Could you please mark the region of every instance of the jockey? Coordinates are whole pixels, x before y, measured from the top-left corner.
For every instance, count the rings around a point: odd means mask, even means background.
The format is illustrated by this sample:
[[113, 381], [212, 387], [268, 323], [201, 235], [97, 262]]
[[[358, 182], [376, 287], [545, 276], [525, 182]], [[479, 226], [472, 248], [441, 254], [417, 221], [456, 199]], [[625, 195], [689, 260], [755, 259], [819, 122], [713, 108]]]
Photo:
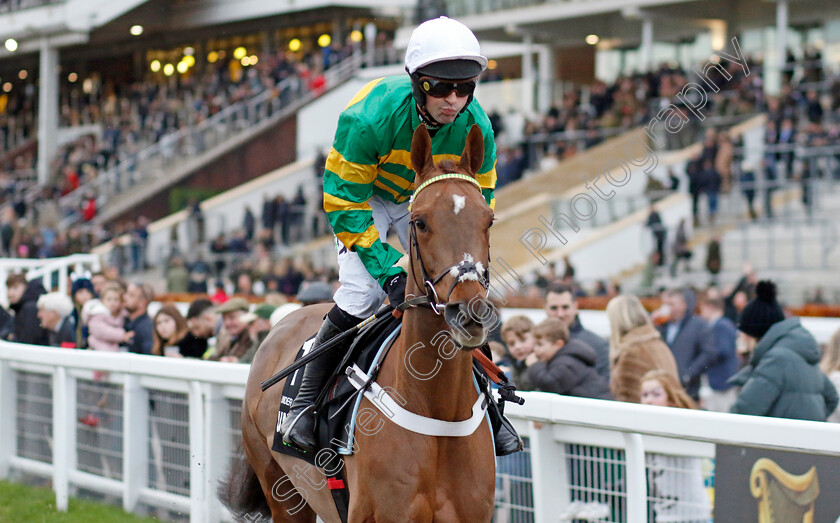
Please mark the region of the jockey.
[[[388, 229], [395, 231], [404, 250], [408, 252], [409, 199], [414, 189], [414, 177], [409, 153], [413, 132], [418, 125], [427, 125], [435, 155], [460, 155], [471, 126], [477, 123], [484, 136], [484, 161], [476, 176], [488, 205], [494, 206], [495, 169], [496, 155], [493, 133], [488, 116], [473, 97], [477, 79], [488, 63], [474, 34], [460, 22], [444, 17], [424, 22], [415, 29], [409, 41], [405, 59], [407, 76], [393, 76], [372, 81], [359, 92], [340, 115], [333, 146], [327, 158], [323, 184], [325, 210], [334, 232], [338, 258], [340, 287], [334, 295], [335, 306], [328, 312], [314, 342], [313, 349], [369, 317], [382, 305], [386, 296], [395, 307], [405, 300], [406, 272], [396, 265], [402, 254], [385, 242]], [[300, 390], [281, 429], [284, 442], [309, 451], [316, 446], [314, 404], [321, 389], [343, 355], [341, 350], [333, 349], [307, 364]], [[507, 427], [495, 434], [497, 456], [521, 450], [521, 439]], [[491, 407], [495, 427], [509, 425], [498, 423], [500, 414]]]

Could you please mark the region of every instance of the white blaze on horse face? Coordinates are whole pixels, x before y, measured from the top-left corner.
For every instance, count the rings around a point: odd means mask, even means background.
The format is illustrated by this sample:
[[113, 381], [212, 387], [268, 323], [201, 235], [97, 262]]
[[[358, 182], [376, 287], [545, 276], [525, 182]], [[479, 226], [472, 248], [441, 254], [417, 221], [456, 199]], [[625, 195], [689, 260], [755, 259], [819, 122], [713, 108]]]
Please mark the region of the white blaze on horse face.
[[465, 204], [465, 196], [453, 194], [454, 208], [454, 213], [457, 215], [463, 208]]

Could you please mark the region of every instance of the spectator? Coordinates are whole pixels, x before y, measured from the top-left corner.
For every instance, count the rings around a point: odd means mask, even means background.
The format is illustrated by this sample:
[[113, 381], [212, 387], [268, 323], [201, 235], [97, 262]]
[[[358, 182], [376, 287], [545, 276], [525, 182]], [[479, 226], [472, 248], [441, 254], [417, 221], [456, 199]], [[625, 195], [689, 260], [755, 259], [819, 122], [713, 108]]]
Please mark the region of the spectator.
[[255, 308], [254, 311], [242, 315], [241, 320], [248, 325], [248, 335], [252, 343], [248, 351], [239, 359], [239, 363], [245, 363], [250, 364], [263, 341], [270, 331], [272, 326], [271, 317], [277, 307], [267, 303], [263, 303]]
[[[263, 197], [261, 220], [263, 231], [267, 231], [272, 238], [275, 225], [276, 217], [275, 200], [264, 194]], [[323, 176], [323, 168], [320, 169], [321, 176]]]
[[13, 336], [14, 328], [14, 317], [4, 308], [0, 305], [0, 339], [4, 340], [8, 340]]
[[727, 131], [721, 131], [718, 135], [718, 146], [716, 155], [714, 161], [714, 167], [721, 177], [721, 191], [725, 193], [729, 193], [732, 186], [732, 171], [731, 169], [734, 156], [734, 147], [730, 136]]
[[703, 167], [704, 171], [703, 175], [705, 186], [705, 190], [707, 197], [709, 216], [709, 224], [714, 225], [716, 218], [718, 207], [718, 197], [721, 189], [722, 181], [721, 175], [716, 169], [712, 160], [706, 160]]
[[500, 363], [500, 367], [507, 368], [512, 381], [519, 391], [536, 389], [528, 377], [526, 359], [533, 352], [535, 341], [533, 333], [534, 323], [526, 316], [518, 315], [507, 320], [502, 327], [501, 336], [507, 347], [506, 356]]
[[48, 345], [55, 347], [76, 348], [75, 325], [73, 314], [74, 308], [71, 300], [66, 294], [54, 292], [41, 295], [37, 301], [38, 317], [42, 325], [48, 332]]
[[596, 371], [596, 354], [591, 347], [581, 342], [570, 339], [568, 328], [565, 323], [556, 318], [549, 318], [534, 327], [534, 351], [525, 359], [528, 366], [527, 375], [537, 390], [565, 395], [598, 399], [611, 399], [608, 383]]
[[73, 281], [71, 288], [71, 296], [74, 306], [73, 316], [75, 327], [75, 347], [81, 349], [87, 349], [88, 328], [82, 320], [82, 311], [85, 304], [94, 298], [94, 289], [93, 284], [90, 279], [80, 277]]
[[93, 288], [93, 293], [95, 298], [100, 298], [102, 290], [106, 283], [108, 283], [108, 279], [103, 272], [98, 272], [92, 274], [90, 278]]
[[610, 364], [611, 370], [610, 389], [615, 399], [619, 401], [639, 403], [640, 380], [648, 371], [659, 370], [669, 373], [678, 380], [677, 365], [671, 352], [664, 342], [638, 298], [633, 295], [621, 295], [609, 300], [606, 311], [610, 324], [611, 337], [610, 342]]
[[656, 252], [658, 256], [658, 265], [661, 266], [664, 264], [665, 256], [665, 247], [667, 235], [667, 230], [663, 223], [661, 216], [656, 209], [655, 205], [652, 203], [649, 210], [649, 214], [646, 225], [650, 229], [653, 236], [656, 247]]
[[577, 303], [573, 294], [572, 288], [569, 284], [555, 282], [550, 285], [547, 292], [545, 302], [545, 309], [548, 317], [556, 318], [563, 322], [569, 330], [570, 338], [589, 346], [596, 352], [596, 369], [599, 375], [603, 377], [605, 381], [609, 380], [610, 367], [609, 362], [609, 343], [599, 336], [583, 327], [579, 318]]
[[216, 280], [214, 287], [215, 291], [210, 300], [215, 304], [219, 305], [225, 303], [229, 298], [225, 288], [224, 282], [221, 280]]
[[738, 360], [736, 352], [736, 345], [737, 331], [735, 325], [723, 315], [724, 304], [723, 299], [718, 296], [708, 296], [700, 305], [701, 315], [707, 322], [711, 331], [717, 355], [706, 373], [711, 391], [708, 397], [704, 398], [704, 408], [711, 411], [722, 412], [728, 412], [737, 397], [737, 390], [727, 382], [738, 370]]
[[700, 197], [706, 189], [705, 177], [705, 173], [702, 167], [702, 160], [696, 156], [688, 162], [686, 169], [686, 173], [689, 183], [689, 190], [692, 200], [692, 212], [693, 222], [695, 227], [699, 225], [699, 203]]
[[756, 190], [755, 186], [756, 182], [756, 163], [753, 161], [745, 160], [742, 165], [741, 173], [739, 181], [740, 181], [742, 193], [747, 203], [749, 216], [752, 221], [757, 220], [757, 214], [754, 203], [755, 202]]
[[684, 272], [690, 271], [689, 262], [693, 254], [688, 244], [685, 219], [681, 219], [677, 227], [674, 242], [672, 246], [673, 256], [670, 272], [672, 277], [676, 277], [679, 263], [684, 259]]
[[167, 292], [172, 293], [184, 293], [188, 292], [190, 279], [189, 274], [186, 268], [184, 259], [180, 255], [176, 255], [171, 258], [165, 274], [166, 280]]
[[[705, 491], [702, 463], [699, 458], [648, 453], [645, 458], [648, 471], [649, 496], [652, 501], [653, 509], [657, 522], [704, 522], [709, 520], [711, 510], [709, 498]], [[640, 398], [642, 404], [657, 406], [696, 409], [696, 404], [686, 393], [672, 374], [662, 370], [651, 370], [641, 378]]]
[[303, 274], [295, 268], [291, 259], [285, 258], [274, 266], [274, 274], [277, 280], [277, 290], [281, 293], [287, 296], [295, 296], [299, 291], [304, 278]]
[[750, 355], [748, 365], [730, 379], [730, 383], [742, 387], [730, 412], [743, 414], [818, 421], [824, 421], [838, 407], [838, 393], [833, 384], [819, 368], [820, 352], [814, 337], [802, 327], [799, 319], [795, 317], [785, 319], [784, 312], [776, 300], [776, 286], [767, 280], [758, 282], [756, 290], [757, 296], [744, 309], [738, 326], [743, 344]]
[[318, 281], [306, 283], [301, 289], [296, 298], [304, 306], [316, 304], [332, 302], [334, 293], [333, 287], [326, 283]]
[[[827, 345], [821, 359], [820, 367], [823, 373], [827, 375], [834, 385], [836, 390], [840, 393], [840, 329], [832, 335]], [[840, 423], [840, 407], [837, 407], [832, 414], [828, 416], [827, 421], [835, 423]]]
[[245, 355], [252, 345], [247, 332], [247, 324], [240, 318], [249, 311], [249, 302], [243, 298], [234, 297], [217, 307], [216, 311], [222, 315], [223, 328], [219, 334], [216, 348], [214, 353], [210, 358], [211, 360], [227, 362], [238, 362], [239, 358]]
[[210, 266], [203, 258], [200, 253], [195, 262], [190, 265], [189, 270], [189, 280], [187, 292], [197, 294], [205, 294], [208, 292], [207, 281], [210, 276], [211, 270]]
[[189, 329], [186, 321], [175, 306], [171, 305], [163, 305], [156, 314], [154, 318], [153, 342], [151, 355], [171, 357], [184, 357], [181, 353], [181, 349], [180, 345], [189, 334]]
[[242, 270], [235, 278], [236, 284], [236, 288], [234, 294], [244, 296], [254, 296], [254, 286], [251, 274], [247, 271]]
[[254, 238], [255, 227], [256, 223], [254, 214], [249, 205], [245, 207], [243, 222], [243, 229], [245, 232], [245, 238], [250, 244]]
[[205, 298], [197, 298], [190, 304], [186, 318], [186, 322], [189, 332], [179, 345], [181, 355], [190, 358], [202, 358], [208, 352], [209, 340], [215, 337], [219, 326], [218, 316], [211, 301]]
[[691, 310], [687, 305], [688, 301], [687, 292], [680, 289], [675, 289], [665, 293], [663, 299], [664, 311], [660, 310], [653, 319], [660, 318], [667, 322], [660, 326], [660, 333], [674, 355], [681, 383], [691, 397], [696, 401], [699, 397], [700, 377], [715, 360], [717, 356], [713, 343], [713, 339], [704, 320], [693, 315], [693, 298]]
[[87, 324], [89, 329], [88, 344], [91, 349], [100, 351], [115, 352], [120, 351], [120, 345], [130, 343], [134, 334], [124, 329], [125, 314], [123, 310], [123, 302], [124, 292], [121, 286], [115, 282], [111, 282], [102, 288], [101, 299], [89, 301], [83, 310], [83, 321]]
[[128, 352], [140, 354], [151, 354], [154, 341], [154, 328], [153, 323], [147, 312], [148, 305], [154, 298], [154, 292], [149, 284], [133, 284], [129, 284], [124, 296], [124, 306], [128, 314], [124, 324], [124, 329], [134, 334], [127, 343]]
[[41, 295], [47, 294], [39, 278], [27, 282], [25, 274], [11, 274], [6, 281], [10, 309], [14, 312], [14, 329], [12, 341], [35, 345], [48, 345], [48, 332], [41, 327], [38, 315], [37, 301]]
[[721, 238], [720, 234], [715, 234], [710, 240], [707, 247], [706, 267], [712, 277], [712, 285], [713, 285], [721, 269], [722, 264], [721, 249]]

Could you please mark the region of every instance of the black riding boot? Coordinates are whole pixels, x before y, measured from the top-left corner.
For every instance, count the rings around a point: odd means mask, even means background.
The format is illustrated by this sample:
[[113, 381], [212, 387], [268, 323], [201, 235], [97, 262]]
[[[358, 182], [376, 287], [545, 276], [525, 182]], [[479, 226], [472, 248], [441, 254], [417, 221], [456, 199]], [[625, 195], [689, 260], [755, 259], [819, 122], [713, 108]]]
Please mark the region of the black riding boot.
[[[344, 355], [344, 351], [337, 347], [328, 351], [312, 361], [306, 364], [302, 381], [299, 392], [292, 405], [285, 422], [281, 428], [284, 443], [292, 445], [307, 452], [313, 451], [317, 444], [314, 432], [316, 419], [314, 409], [316, 400], [326, 381]], [[343, 332], [341, 328], [337, 327], [330, 319], [326, 317], [316, 336], [311, 350], [317, 349], [326, 341]]]
[[488, 404], [488, 411], [494, 435], [495, 452], [497, 456], [505, 456], [523, 450], [525, 444], [512, 425], [499, 410], [499, 406], [494, 397]]

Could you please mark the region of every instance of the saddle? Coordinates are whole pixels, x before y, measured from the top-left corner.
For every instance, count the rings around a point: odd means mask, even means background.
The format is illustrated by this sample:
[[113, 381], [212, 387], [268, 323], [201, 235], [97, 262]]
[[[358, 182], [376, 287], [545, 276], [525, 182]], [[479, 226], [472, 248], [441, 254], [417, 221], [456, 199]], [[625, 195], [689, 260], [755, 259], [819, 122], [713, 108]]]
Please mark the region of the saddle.
[[[351, 344], [349, 349], [327, 382], [316, 403], [317, 420], [316, 432], [319, 445], [315, 452], [306, 453], [283, 442], [280, 428], [283, 424], [300, 387], [304, 368], [298, 369], [287, 379], [283, 389], [272, 450], [284, 454], [302, 459], [313, 465], [322, 466], [324, 463], [316, 464], [316, 456], [322, 449], [330, 449], [339, 454], [351, 454], [354, 417], [353, 399], [359, 396], [357, 389], [352, 386], [345, 371], [346, 367], [355, 365], [363, 369], [367, 369], [370, 376], [375, 377], [384, 358], [397, 336], [401, 327], [401, 320], [390, 314], [386, 314], [370, 323], [361, 330]], [[314, 336], [304, 343], [294, 360], [297, 361], [311, 350], [314, 340]]]

